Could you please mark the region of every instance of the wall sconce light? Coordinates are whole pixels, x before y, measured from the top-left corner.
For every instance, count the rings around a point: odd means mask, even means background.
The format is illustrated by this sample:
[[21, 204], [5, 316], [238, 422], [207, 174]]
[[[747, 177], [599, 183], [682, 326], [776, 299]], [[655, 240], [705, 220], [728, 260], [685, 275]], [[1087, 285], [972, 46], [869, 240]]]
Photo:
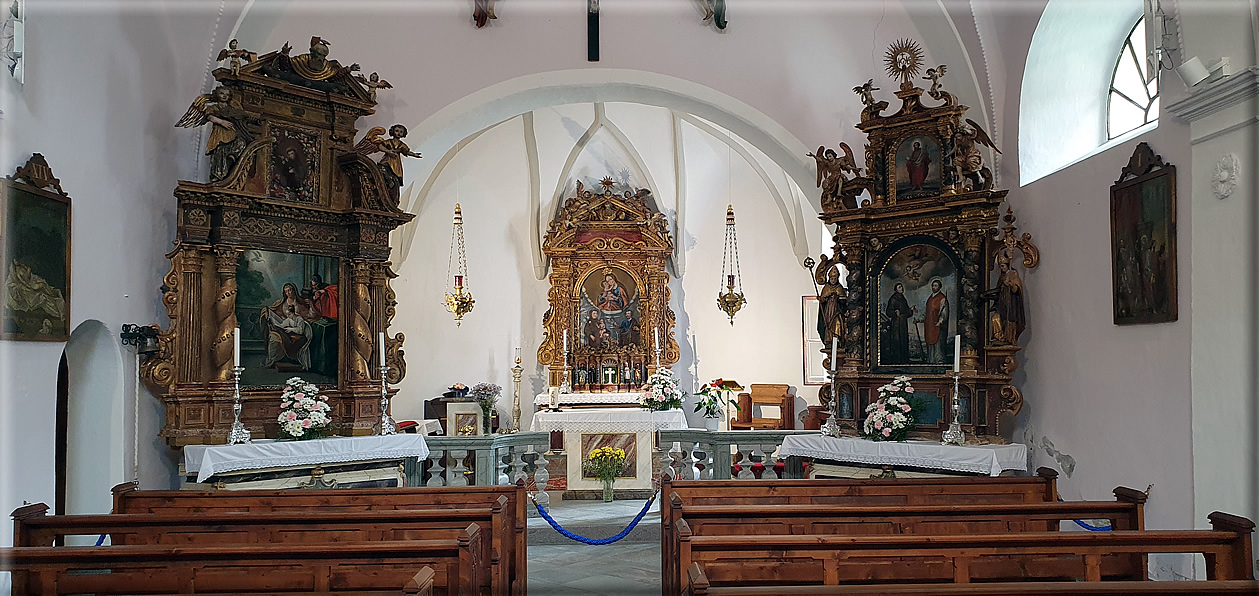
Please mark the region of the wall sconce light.
[[151, 356], [159, 352], [158, 339], [161, 330], [156, 324], [148, 325], [124, 324], [120, 333], [121, 344], [136, 346], [137, 355]]

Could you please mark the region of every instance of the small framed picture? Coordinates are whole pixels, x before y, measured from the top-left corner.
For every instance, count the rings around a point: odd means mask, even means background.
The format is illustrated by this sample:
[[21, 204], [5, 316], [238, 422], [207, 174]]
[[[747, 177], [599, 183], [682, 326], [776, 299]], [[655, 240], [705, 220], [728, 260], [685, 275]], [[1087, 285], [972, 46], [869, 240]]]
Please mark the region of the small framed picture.
[[483, 434], [482, 418], [483, 414], [480, 405], [474, 402], [448, 403], [447, 408], [447, 415], [446, 436], [470, 436]]

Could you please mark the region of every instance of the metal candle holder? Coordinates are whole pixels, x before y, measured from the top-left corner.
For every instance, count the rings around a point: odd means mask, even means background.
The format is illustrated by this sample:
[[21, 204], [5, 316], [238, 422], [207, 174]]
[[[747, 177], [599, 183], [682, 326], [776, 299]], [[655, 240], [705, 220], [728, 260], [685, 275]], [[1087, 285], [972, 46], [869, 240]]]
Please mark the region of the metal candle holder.
[[828, 374], [830, 378], [831, 396], [829, 407], [830, 414], [826, 422], [822, 425], [821, 430], [824, 436], [839, 438], [841, 435], [841, 428], [838, 419], [838, 403], [839, 397], [837, 391], [837, 373], [832, 369]]
[[244, 444], [251, 443], [251, 433], [243, 424], [240, 419], [243, 407], [243, 401], [240, 389], [240, 379], [242, 374], [245, 369], [241, 366], [233, 366], [234, 386], [234, 421], [228, 437], [228, 445]]
[[388, 413], [389, 405], [389, 399], [387, 387], [387, 374], [390, 369], [389, 365], [381, 365], [379, 368], [381, 376], [381, 401], [380, 405], [381, 409], [380, 435], [393, 435], [397, 434], [397, 426], [395, 422]]
[[952, 374], [954, 381], [954, 386], [952, 410], [953, 410], [953, 418], [947, 430], [942, 433], [942, 444], [965, 445], [965, 435], [961, 428], [959, 419], [960, 413], [960, 379], [961, 373], [955, 370]]
[[509, 434], [518, 432], [520, 428], [521, 409], [520, 402], [520, 386], [523, 369], [521, 365], [521, 360], [518, 356], [515, 360], [515, 364], [511, 370], [513, 379], [513, 392], [512, 427], [509, 429], [500, 429], [500, 434]]

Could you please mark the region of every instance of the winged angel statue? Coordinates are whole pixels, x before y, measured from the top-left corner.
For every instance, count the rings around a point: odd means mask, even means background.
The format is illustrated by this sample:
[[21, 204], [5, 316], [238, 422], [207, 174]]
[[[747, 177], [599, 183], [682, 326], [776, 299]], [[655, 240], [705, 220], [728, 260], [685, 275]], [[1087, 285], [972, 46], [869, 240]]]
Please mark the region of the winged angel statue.
[[174, 126], [185, 128], [196, 128], [208, 123], [212, 124], [205, 151], [210, 158], [209, 182], [218, 182], [228, 177], [253, 138], [251, 134], [246, 128], [246, 123], [255, 116], [251, 113], [231, 105], [232, 93], [228, 87], [216, 87], [211, 94], [204, 94], [197, 97], [185, 114]]
[[377, 153], [384, 153], [377, 163], [386, 184], [390, 199], [396, 204], [399, 199], [399, 190], [403, 182], [403, 156], [422, 158], [420, 153], [411, 151], [410, 147], [401, 139], [407, 137], [407, 128], [400, 124], [395, 124], [389, 128], [390, 139], [381, 138], [387, 131], [382, 127], [373, 127], [366, 134], [354, 147], [354, 151], [364, 155], [371, 155]]
[[954, 165], [958, 169], [960, 182], [971, 190], [984, 190], [991, 189], [993, 185], [993, 176], [991, 171], [985, 164], [979, 145], [989, 147], [999, 154], [1001, 153], [988, 135], [978, 123], [968, 117], [963, 125], [958, 128], [954, 138], [955, 147], [954, 152]]

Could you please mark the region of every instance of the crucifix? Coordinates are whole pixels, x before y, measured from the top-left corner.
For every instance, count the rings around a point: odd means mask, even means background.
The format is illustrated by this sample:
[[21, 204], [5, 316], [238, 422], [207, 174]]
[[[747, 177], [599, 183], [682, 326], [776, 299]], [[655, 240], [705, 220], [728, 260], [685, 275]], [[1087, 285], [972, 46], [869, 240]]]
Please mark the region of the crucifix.
[[588, 8], [588, 61], [594, 62], [599, 60], [599, 0], [587, 0]]

